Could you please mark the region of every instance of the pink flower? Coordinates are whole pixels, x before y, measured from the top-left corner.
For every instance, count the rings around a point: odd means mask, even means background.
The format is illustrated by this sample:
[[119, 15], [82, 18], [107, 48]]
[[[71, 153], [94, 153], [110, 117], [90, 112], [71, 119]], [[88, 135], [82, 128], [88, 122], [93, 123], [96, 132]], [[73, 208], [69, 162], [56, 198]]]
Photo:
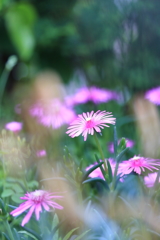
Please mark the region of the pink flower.
[[20, 198], [21, 199], [26, 200], [26, 201], [19, 205], [19, 207], [11, 212], [9, 213], [14, 217], [19, 215], [24, 212], [28, 209], [30, 208], [29, 212], [26, 215], [23, 220], [21, 224], [23, 226], [27, 223], [28, 223], [33, 213], [34, 211], [35, 213], [36, 219], [39, 220], [40, 216], [40, 212], [42, 212], [42, 207], [47, 211], [51, 210], [50, 209], [50, 207], [59, 209], [63, 209], [63, 207], [50, 199], [54, 198], [58, 199], [63, 197], [54, 195], [53, 194], [43, 190], [35, 190], [34, 192], [26, 193], [25, 196]]
[[46, 150], [42, 149], [44, 150], [40, 150], [36, 152], [36, 156], [39, 157], [47, 156], [46, 155]]
[[[97, 168], [92, 172], [89, 174], [89, 177], [94, 178], [98, 177], [104, 179], [103, 175], [101, 171], [100, 167]], [[112, 171], [112, 174], [114, 174], [114, 172], [116, 164], [113, 160], [114, 159], [109, 158], [108, 160], [110, 163]], [[87, 171], [94, 166], [98, 164], [96, 161], [95, 163], [87, 167], [86, 170]], [[104, 168], [103, 164], [102, 167]]]
[[[153, 173], [147, 174], [149, 175], [144, 177], [144, 182], [147, 187], [153, 187], [156, 180], [157, 176], [158, 173], [157, 172]], [[160, 181], [160, 176], [159, 178], [159, 183]]]
[[149, 100], [151, 102], [155, 104], [160, 105], [160, 86], [156, 88], [154, 88], [152, 89], [147, 91], [145, 94], [145, 98]]
[[111, 117], [113, 116], [110, 112], [102, 111], [98, 110], [95, 114], [94, 111], [89, 112], [78, 115], [77, 119], [72, 122], [69, 127], [67, 132], [66, 132], [69, 136], [73, 138], [78, 136], [82, 134], [83, 138], [84, 136], [84, 141], [86, 141], [88, 133], [89, 134], [94, 135], [94, 131], [99, 132], [105, 127], [110, 127], [106, 124], [113, 124], [114, 126], [116, 119]]
[[30, 108], [30, 113], [32, 116], [37, 118], [39, 123], [43, 125], [48, 127], [52, 127], [54, 129], [60, 128], [61, 126], [65, 124], [69, 124], [71, 122], [75, 119], [75, 115], [74, 111], [66, 106], [61, 102], [57, 99], [53, 99], [53, 100], [46, 103], [38, 103], [32, 106], [31, 110]]
[[67, 104], [71, 106], [73, 105], [87, 103], [85, 102], [91, 101], [95, 103], [96, 104], [104, 102], [107, 102], [111, 100], [117, 100], [119, 97], [117, 93], [113, 91], [106, 89], [101, 89], [94, 86], [93, 86], [89, 88], [85, 87], [80, 88], [75, 95], [66, 98], [66, 100]]
[[137, 173], [137, 174], [141, 174], [141, 171], [145, 171], [145, 168], [150, 170], [154, 169], [158, 170], [158, 168], [154, 166], [160, 166], [160, 162], [156, 162], [158, 161], [155, 159], [150, 159], [138, 156], [134, 156], [134, 157], [128, 160], [129, 161], [123, 161], [121, 164], [120, 162], [119, 169], [118, 168], [120, 174], [121, 172], [121, 176], [125, 175], [123, 174], [128, 174], [132, 172], [133, 171]]
[[10, 122], [5, 125], [5, 129], [9, 130], [13, 132], [18, 132], [22, 129], [23, 125], [23, 123], [19, 122]]
[[[126, 138], [125, 141], [126, 139], [126, 147], [128, 147], [132, 148], [134, 145], [134, 141]], [[109, 152], [114, 153], [114, 144], [115, 143], [111, 142], [108, 144], [108, 148]], [[118, 146], [121, 140], [120, 138], [118, 141]]]

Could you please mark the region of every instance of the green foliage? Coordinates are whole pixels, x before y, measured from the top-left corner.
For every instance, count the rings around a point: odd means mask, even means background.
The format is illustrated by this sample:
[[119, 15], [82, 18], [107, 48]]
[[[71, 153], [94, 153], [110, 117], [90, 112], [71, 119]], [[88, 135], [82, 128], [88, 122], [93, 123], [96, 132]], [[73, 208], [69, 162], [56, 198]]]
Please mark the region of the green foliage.
[[14, 44], [19, 55], [22, 60], [29, 60], [32, 56], [35, 45], [35, 39], [33, 30], [34, 26], [37, 16], [36, 11], [33, 6], [27, 3], [25, 3], [19, 2], [21, 3], [16, 3], [12, 5], [8, 8], [6, 13], [5, 16], [6, 26], [10, 36]]

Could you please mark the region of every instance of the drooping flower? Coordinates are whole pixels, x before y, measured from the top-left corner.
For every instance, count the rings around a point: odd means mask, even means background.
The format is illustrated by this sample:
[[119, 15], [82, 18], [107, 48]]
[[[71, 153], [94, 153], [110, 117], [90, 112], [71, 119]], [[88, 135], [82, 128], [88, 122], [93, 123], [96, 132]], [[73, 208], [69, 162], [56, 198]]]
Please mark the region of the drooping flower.
[[39, 123], [47, 127], [51, 127], [54, 129], [60, 128], [61, 126], [65, 124], [69, 124], [71, 122], [75, 119], [75, 115], [74, 111], [70, 108], [69, 108], [59, 100], [57, 99], [52, 99], [54, 100], [44, 103], [40, 102], [36, 104], [31, 107], [30, 112], [31, 116], [36, 117]]
[[[104, 177], [101, 171], [100, 167], [97, 168], [89, 174], [89, 177], [94, 178], [98, 177], [104, 179]], [[108, 160], [111, 166], [112, 172], [113, 175], [114, 173], [114, 172], [116, 164], [112, 158], [109, 158]], [[98, 164], [96, 161], [95, 163], [87, 167], [86, 170], [87, 171], [94, 166]], [[102, 164], [103, 169], [105, 167], [103, 165], [105, 164]]]
[[27, 200], [26, 201], [19, 205], [20, 206], [11, 212], [9, 213], [14, 217], [19, 215], [26, 211], [28, 208], [29, 210], [28, 212], [22, 221], [21, 225], [23, 226], [27, 223], [28, 223], [33, 213], [35, 213], [36, 219], [39, 220], [40, 218], [40, 212], [42, 212], [42, 206], [46, 211], [50, 211], [50, 207], [55, 209], [55, 208], [59, 209], [63, 209], [63, 207], [52, 200], [53, 198], [58, 199], [62, 198], [62, 196], [58, 196], [53, 193], [48, 192], [43, 190], [35, 190], [34, 192], [26, 193], [25, 196], [19, 198], [25, 200]]
[[[144, 182], [147, 187], [153, 187], [157, 177], [157, 174], [159, 173], [155, 172], [154, 173], [150, 173], [146, 176], [144, 178]], [[160, 176], [159, 178], [159, 183], [160, 181]]]
[[18, 122], [12, 121], [14, 122], [10, 122], [6, 124], [5, 125], [5, 129], [9, 130], [13, 132], [17, 133], [22, 130], [23, 124], [24, 123]]
[[116, 100], [120, 97], [119, 96], [117, 92], [106, 89], [96, 88], [98, 87], [93, 86], [91, 87], [83, 87], [78, 90], [73, 96], [70, 96], [66, 98], [66, 101], [69, 106], [72, 106], [78, 104], [83, 104], [89, 101], [91, 101], [95, 103], [96, 104], [102, 103], [103, 102], [107, 102], [111, 100]]
[[160, 105], [160, 86], [149, 90], [145, 93], [145, 98], [151, 102], [157, 105]]
[[[126, 138], [125, 141], [126, 139], [126, 147], [128, 147], [132, 148], [134, 145], [134, 141]], [[108, 145], [108, 151], [112, 153], [114, 153], [114, 143], [112, 142], [111, 141]], [[118, 140], [118, 146], [120, 143], [121, 139]]]
[[156, 168], [160, 166], [160, 160], [155, 159], [151, 159], [138, 156], [134, 156], [134, 157], [130, 159], [127, 161], [123, 161], [119, 166], [119, 173], [121, 173], [121, 176], [131, 173], [133, 171], [137, 173], [137, 174], [141, 174], [142, 171], [145, 171], [145, 168], [151, 171], [152, 171], [152, 169], [158, 170], [158, 168]]
[[66, 132], [69, 136], [73, 138], [78, 136], [82, 134], [83, 138], [84, 136], [84, 141], [86, 141], [88, 133], [89, 134], [94, 135], [94, 131], [99, 132], [105, 127], [110, 127], [106, 124], [112, 124], [114, 125], [116, 120], [117, 119], [113, 118], [110, 112], [102, 111], [98, 110], [95, 114], [94, 111], [89, 112], [78, 115], [77, 119], [74, 120], [70, 125], [70, 127], [68, 127], [68, 131]]
[[42, 149], [43, 150], [38, 150], [36, 153], [37, 158], [38, 157], [42, 157], [46, 156], [46, 150]]

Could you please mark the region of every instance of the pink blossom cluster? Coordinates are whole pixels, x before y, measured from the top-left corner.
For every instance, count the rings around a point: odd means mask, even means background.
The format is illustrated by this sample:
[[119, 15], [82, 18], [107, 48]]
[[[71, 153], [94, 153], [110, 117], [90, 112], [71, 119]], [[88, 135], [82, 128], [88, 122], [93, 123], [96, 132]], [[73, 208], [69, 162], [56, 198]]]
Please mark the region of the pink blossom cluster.
[[29, 111], [31, 116], [36, 118], [39, 123], [47, 127], [50, 127], [54, 129], [57, 129], [66, 124], [68, 124], [74, 120], [76, 116], [74, 110], [68, 107], [58, 99], [53, 99], [53, 100], [45, 102], [39, 102], [33, 105], [30, 109], [30, 111]]
[[160, 86], [157, 87], [149, 90], [145, 93], [145, 98], [154, 104], [159, 105], [160, 105]]
[[12, 122], [8, 122], [10, 123], [5, 124], [5, 129], [13, 132], [17, 133], [22, 130], [23, 124], [24, 123], [14, 121]]
[[119, 95], [117, 92], [106, 89], [102, 89], [94, 86], [90, 87], [83, 87], [81, 88], [73, 95], [66, 97], [66, 101], [67, 105], [71, 106], [79, 104], [83, 104], [89, 101], [91, 101], [96, 104], [102, 103], [103, 102], [107, 102], [111, 100], [117, 100], [119, 99]]
[[[121, 176], [120, 181], [123, 182], [124, 180], [124, 175], [130, 174], [131, 172], [135, 172], [140, 175], [143, 171], [144, 173], [146, 168], [147, 169], [151, 171], [155, 170], [159, 170], [160, 164], [160, 160], [154, 159], [150, 159], [138, 156], [134, 156], [134, 157], [128, 160], [122, 161], [119, 165], [118, 171], [117, 174]], [[153, 172], [155, 173], [151, 173], [144, 177], [144, 181], [147, 187], [152, 187], [154, 184], [157, 176], [157, 172]], [[89, 177], [93, 178], [98, 177], [104, 179], [103, 175], [101, 171], [100, 167], [99, 167], [89, 174]], [[116, 164], [114, 160], [111, 158], [108, 159], [108, 160], [111, 166], [112, 172], [113, 175], [114, 173]], [[92, 167], [96, 165], [98, 163], [94, 163], [86, 168], [86, 172], [87, 171]], [[159, 177], [159, 181], [160, 183], [160, 179]]]

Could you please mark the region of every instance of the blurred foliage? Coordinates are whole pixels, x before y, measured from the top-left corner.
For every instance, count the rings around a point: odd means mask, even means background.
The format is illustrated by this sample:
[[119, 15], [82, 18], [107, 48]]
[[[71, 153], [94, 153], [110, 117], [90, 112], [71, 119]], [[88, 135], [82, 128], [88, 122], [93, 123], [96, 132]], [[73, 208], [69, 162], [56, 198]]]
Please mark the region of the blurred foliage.
[[129, 87], [133, 92], [138, 91], [142, 91], [157, 85], [159, 80], [160, 70], [160, 62], [159, 58], [160, 50], [159, 43], [160, 33], [159, 28], [160, 8], [160, 4], [159, 0], [152, 1], [148, 0], [129, 1], [125, 0], [102, 0], [98, 1], [90, 0], [54, 1], [48, 0], [44, 1], [32, 0], [27, 1], [9, 0], [2, 0], [0, 6], [0, 30], [1, 34], [0, 45], [0, 68], [2, 69], [7, 58], [12, 55], [17, 53], [21, 62], [28, 63], [32, 70], [28, 74], [27, 78], [31, 76], [40, 69], [47, 68], [56, 69], [67, 83], [75, 70], [79, 69], [84, 73], [89, 84], [98, 84], [104, 87], [111, 88], [122, 88], [125, 86]]

